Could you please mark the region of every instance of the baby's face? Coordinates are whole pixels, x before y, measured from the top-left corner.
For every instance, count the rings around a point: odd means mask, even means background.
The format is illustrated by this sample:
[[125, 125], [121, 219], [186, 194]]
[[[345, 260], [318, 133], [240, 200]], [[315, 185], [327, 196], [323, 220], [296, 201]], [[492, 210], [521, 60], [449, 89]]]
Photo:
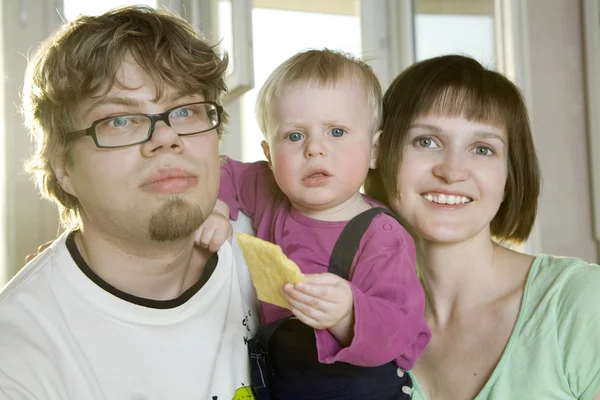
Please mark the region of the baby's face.
[[316, 84], [299, 85], [288, 89], [277, 100], [273, 107], [273, 124], [263, 145], [266, 155], [271, 163], [275, 178], [279, 186], [297, 209], [307, 212], [343, 207], [345, 202], [353, 201], [364, 181], [370, 166], [375, 163], [377, 135], [373, 132], [373, 113], [368, 103], [365, 90], [359, 82], [351, 79], [342, 79], [334, 84], [321, 87]]

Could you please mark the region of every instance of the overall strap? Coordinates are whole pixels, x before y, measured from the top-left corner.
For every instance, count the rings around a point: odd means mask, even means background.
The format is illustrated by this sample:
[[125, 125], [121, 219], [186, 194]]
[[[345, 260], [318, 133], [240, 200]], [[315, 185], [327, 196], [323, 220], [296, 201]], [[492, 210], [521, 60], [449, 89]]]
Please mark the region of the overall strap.
[[377, 215], [384, 213], [389, 215], [396, 219], [398, 218], [389, 210], [381, 207], [375, 207], [361, 213], [350, 220], [343, 230], [336, 242], [329, 261], [328, 272], [335, 274], [347, 280], [350, 280], [350, 270], [355, 256], [358, 250], [359, 245], [363, 235], [365, 233], [371, 222]]

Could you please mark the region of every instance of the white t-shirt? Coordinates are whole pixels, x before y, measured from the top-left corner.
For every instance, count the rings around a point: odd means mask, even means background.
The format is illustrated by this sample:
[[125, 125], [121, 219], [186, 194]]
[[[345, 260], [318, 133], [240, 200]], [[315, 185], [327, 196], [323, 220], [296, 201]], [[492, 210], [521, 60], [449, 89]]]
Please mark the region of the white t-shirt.
[[201, 280], [177, 299], [164, 301], [142, 299], [120, 292], [103, 281], [89, 269], [74, 246], [74, 241], [65, 234], [48, 249], [25, 267], [0, 291], [0, 399], [147, 400], [169, 399], [248, 400], [253, 398], [249, 386], [249, 366], [246, 342], [257, 325], [253, 290], [240, 252], [227, 243], [208, 262]]

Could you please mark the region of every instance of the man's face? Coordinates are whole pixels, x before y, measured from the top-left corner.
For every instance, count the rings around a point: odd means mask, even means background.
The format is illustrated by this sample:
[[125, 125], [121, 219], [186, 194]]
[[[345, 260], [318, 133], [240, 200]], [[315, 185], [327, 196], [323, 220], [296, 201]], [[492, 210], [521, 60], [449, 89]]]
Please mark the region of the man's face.
[[[212, 211], [217, 197], [220, 172], [218, 153], [218, 138], [215, 130], [194, 135], [181, 137], [162, 121], [157, 123], [151, 140], [145, 143], [114, 149], [98, 149], [90, 137], [75, 139], [68, 162], [55, 162], [55, 171], [63, 189], [77, 198], [81, 204], [83, 229], [98, 231], [113, 238], [128, 241], [169, 241], [189, 237]], [[153, 103], [156, 88], [152, 78], [130, 57], [125, 59], [117, 75], [117, 80], [124, 84], [125, 88], [114, 86], [109, 89], [107, 96], [84, 101], [79, 108], [79, 129], [85, 129], [101, 118], [137, 113], [156, 114], [180, 105], [205, 100], [201, 95], [181, 96], [174, 90], [167, 87], [163, 99]], [[115, 119], [116, 124], [123, 124], [124, 119]]]

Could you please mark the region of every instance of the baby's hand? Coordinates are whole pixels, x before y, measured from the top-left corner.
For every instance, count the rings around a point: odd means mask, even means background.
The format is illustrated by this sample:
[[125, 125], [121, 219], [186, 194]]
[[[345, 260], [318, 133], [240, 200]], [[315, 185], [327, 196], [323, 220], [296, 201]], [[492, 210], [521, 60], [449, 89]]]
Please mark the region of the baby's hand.
[[206, 248], [211, 252], [217, 252], [226, 240], [232, 241], [233, 228], [229, 220], [229, 214], [228, 207], [225, 211], [222, 204], [218, 204], [213, 211], [196, 232], [195, 237], [195, 243], [200, 246]]
[[55, 241], [49, 241], [39, 246], [36, 253], [27, 254], [25, 258], [25, 263], [27, 263], [33, 259], [42, 252], [54, 242]]
[[331, 273], [305, 274], [306, 282], [285, 285], [282, 291], [284, 296], [291, 305], [291, 310], [299, 320], [316, 329], [328, 329], [344, 347], [349, 345], [353, 337], [354, 316], [352, 291], [347, 281]]

